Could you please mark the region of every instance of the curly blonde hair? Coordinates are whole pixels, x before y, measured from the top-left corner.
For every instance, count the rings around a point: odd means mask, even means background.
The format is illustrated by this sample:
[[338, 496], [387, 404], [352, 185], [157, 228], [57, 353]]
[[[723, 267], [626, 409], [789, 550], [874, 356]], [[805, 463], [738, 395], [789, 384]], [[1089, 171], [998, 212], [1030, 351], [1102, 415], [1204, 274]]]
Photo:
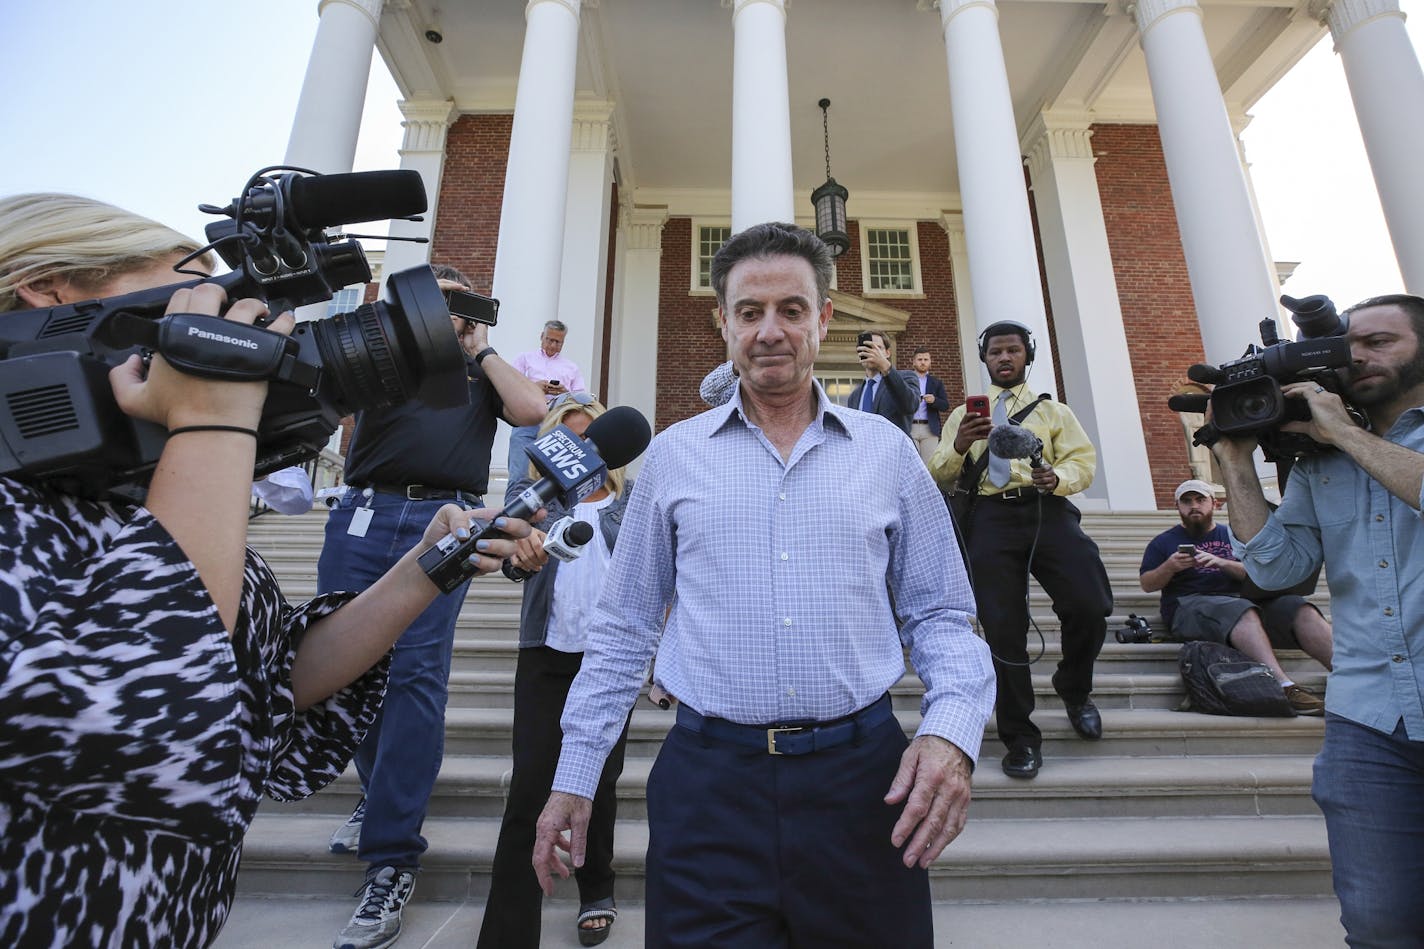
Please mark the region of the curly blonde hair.
[[[189, 254], [202, 245], [157, 222], [106, 203], [74, 195], [59, 193], [29, 193], [0, 198], [0, 313], [25, 307], [17, 288], [50, 280], [66, 280], [84, 289], [96, 288], [114, 276], [149, 266], [176, 253]], [[193, 262], [200, 267], [212, 269], [213, 255], [207, 254]]]
[[[566, 393], [557, 400], [546, 415], [538, 430], [538, 436], [542, 436], [564, 422], [566, 417], [577, 412], [583, 413], [591, 419], [596, 419], [608, 410], [597, 400], [590, 398], [587, 403], [581, 403]], [[613, 495], [622, 495], [626, 482], [626, 471], [624, 467], [608, 470], [605, 485]], [[540, 475], [531, 461], [529, 468], [529, 476], [537, 480]]]

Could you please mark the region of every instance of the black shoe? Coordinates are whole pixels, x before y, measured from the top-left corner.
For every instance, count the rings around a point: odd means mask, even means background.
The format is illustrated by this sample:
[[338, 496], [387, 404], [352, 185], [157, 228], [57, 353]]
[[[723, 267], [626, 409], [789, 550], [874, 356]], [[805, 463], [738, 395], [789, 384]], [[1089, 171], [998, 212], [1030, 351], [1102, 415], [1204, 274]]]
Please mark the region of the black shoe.
[[1029, 747], [1012, 748], [1002, 760], [1002, 769], [1007, 776], [1018, 779], [1033, 779], [1040, 769], [1042, 762], [1040, 749]]
[[1102, 722], [1100, 712], [1090, 698], [1079, 705], [1065, 704], [1067, 715], [1072, 726], [1079, 736], [1088, 740], [1099, 740], [1102, 736]]

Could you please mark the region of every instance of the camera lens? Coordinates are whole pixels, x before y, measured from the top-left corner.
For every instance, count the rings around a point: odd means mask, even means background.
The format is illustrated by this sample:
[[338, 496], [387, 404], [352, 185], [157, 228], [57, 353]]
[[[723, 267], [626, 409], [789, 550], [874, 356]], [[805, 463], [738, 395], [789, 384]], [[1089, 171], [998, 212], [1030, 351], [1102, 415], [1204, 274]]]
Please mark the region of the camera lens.
[[320, 393], [346, 412], [396, 405], [414, 398], [435, 409], [467, 404], [468, 394], [464, 354], [451, 327], [444, 298], [429, 267], [419, 267], [391, 275], [388, 284], [388, 300], [364, 305], [352, 311], [309, 324], [319, 352], [323, 369]]

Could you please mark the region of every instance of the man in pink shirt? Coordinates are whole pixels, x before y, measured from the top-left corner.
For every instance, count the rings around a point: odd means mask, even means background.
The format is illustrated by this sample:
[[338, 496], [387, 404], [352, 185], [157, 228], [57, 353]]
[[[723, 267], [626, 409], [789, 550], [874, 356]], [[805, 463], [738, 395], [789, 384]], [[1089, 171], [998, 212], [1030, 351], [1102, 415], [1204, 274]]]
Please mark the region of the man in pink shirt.
[[[540, 336], [540, 348], [519, 354], [512, 359], [511, 366], [541, 387], [550, 408], [562, 395], [587, 392], [582, 372], [574, 362], [561, 354], [567, 331], [566, 325], [557, 319], [546, 322]], [[509, 445], [508, 468], [512, 479], [529, 464], [525, 448], [537, 434], [538, 425], [514, 428], [512, 432]]]

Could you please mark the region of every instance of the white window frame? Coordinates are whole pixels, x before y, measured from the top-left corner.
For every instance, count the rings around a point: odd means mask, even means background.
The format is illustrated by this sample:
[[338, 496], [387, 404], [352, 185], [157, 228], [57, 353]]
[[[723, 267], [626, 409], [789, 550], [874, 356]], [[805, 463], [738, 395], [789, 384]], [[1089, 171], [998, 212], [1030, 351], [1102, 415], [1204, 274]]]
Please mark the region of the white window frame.
[[699, 269], [701, 249], [701, 229], [715, 227], [728, 229], [730, 238], [731, 219], [701, 218], [693, 218], [691, 222], [690, 277], [689, 293], [694, 296], [716, 296], [710, 284], [710, 274], [708, 286], [701, 286], [699, 282], [700, 274]]
[[[862, 295], [867, 298], [923, 298], [924, 294], [921, 273], [920, 257], [916, 221], [872, 220], [859, 220], [860, 236], [859, 242], [862, 271]], [[871, 289], [870, 284], [870, 264], [868, 232], [873, 229], [906, 231], [908, 238], [912, 288], [903, 290]]]
[[[366, 284], [353, 284], [346, 287], [340, 288], [328, 303], [324, 317], [330, 317], [342, 313], [350, 312], [360, 307], [364, 301]], [[351, 289], [355, 294], [355, 305], [341, 310], [334, 310], [341, 293]]]

